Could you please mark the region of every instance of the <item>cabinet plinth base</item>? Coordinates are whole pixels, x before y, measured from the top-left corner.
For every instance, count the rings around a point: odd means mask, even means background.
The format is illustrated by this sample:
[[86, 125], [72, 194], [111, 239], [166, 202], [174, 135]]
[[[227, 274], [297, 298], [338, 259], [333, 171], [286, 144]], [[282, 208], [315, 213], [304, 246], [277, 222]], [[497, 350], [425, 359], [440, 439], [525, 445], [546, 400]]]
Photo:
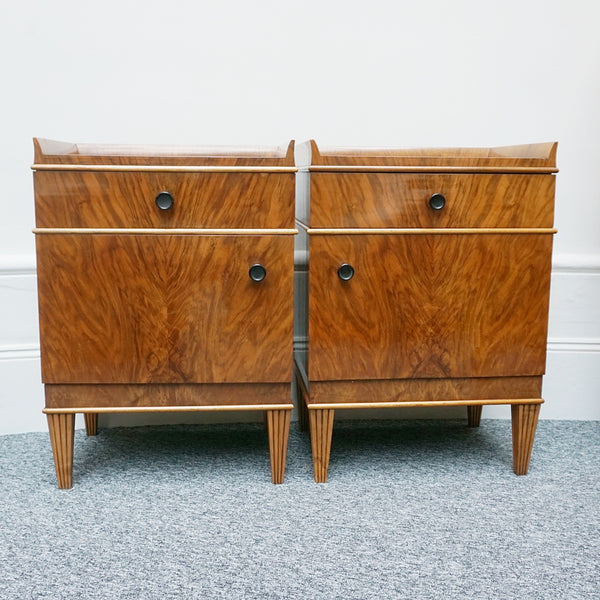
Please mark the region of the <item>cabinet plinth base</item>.
[[[327, 482], [334, 417], [336, 409], [389, 408], [463, 406], [467, 408], [468, 423], [470, 427], [479, 427], [483, 405], [512, 405], [513, 470], [518, 475], [526, 475], [542, 400], [535, 396], [541, 392], [541, 377], [514, 377], [506, 378], [504, 390], [508, 397], [503, 398], [498, 394], [502, 389], [502, 378], [463, 380], [416, 381], [392, 380], [383, 381], [380, 390], [377, 381], [346, 381], [316, 382], [309, 384], [302, 366], [296, 363], [296, 381], [300, 415], [304, 410], [308, 415], [315, 482]], [[456, 393], [467, 390], [469, 398], [447, 397], [449, 390]], [[365, 401], [359, 402], [359, 392], [370, 392]], [[529, 392], [532, 397], [518, 397], [517, 392]], [[386, 395], [391, 389], [394, 400], [390, 401]], [[421, 393], [416, 398], [407, 394], [416, 391]], [[477, 391], [490, 397], [477, 398]], [[312, 394], [312, 390], [317, 390], [317, 403]], [[343, 396], [341, 402], [338, 392]]]
[[[47, 415], [59, 489], [72, 487], [72, 478], [75, 413], [84, 413], [87, 435], [96, 435], [98, 414], [102, 413], [183, 412], [213, 412], [264, 411], [268, 434], [272, 479], [273, 483], [283, 483], [292, 406], [290, 399], [289, 383], [273, 384], [235, 384], [225, 385], [201, 384], [183, 385], [173, 384], [126, 385], [116, 384], [95, 385], [45, 384], [46, 406], [43, 412]], [[178, 404], [164, 405], [166, 399], [180, 400]], [[196, 405], [190, 404], [194, 394], [201, 403]], [[147, 402], [144, 406], [139, 400], [143, 397]], [[95, 405], [91, 403], [93, 399], [100, 401]]]

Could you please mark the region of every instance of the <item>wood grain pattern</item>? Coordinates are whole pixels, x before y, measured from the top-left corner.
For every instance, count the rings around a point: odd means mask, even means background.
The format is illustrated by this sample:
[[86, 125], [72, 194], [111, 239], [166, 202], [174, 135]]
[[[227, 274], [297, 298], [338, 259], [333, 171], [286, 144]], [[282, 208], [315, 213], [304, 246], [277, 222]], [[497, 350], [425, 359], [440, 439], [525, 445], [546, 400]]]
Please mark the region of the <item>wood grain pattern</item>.
[[118, 236], [54, 236], [36, 236], [42, 379], [43, 383], [92, 383], [169, 381], [168, 322], [167, 292], [168, 269], [163, 246], [152, 237]]
[[508, 404], [511, 399], [536, 398], [541, 396], [542, 376], [529, 377], [452, 378], [408, 379], [329, 381], [310, 381], [310, 405], [360, 403], [367, 407], [375, 402], [419, 403], [426, 407], [435, 401], [446, 401], [493, 400], [503, 398]]
[[431, 167], [440, 170], [444, 167], [461, 167], [479, 170], [498, 168], [509, 172], [511, 168], [527, 169], [533, 172], [542, 169], [556, 169], [557, 142], [553, 142], [489, 148], [362, 148], [318, 146], [314, 140], [297, 145], [297, 166], [330, 167], [332, 171], [341, 166], [372, 167]]
[[540, 404], [536, 405], [511, 405], [512, 429], [513, 453], [513, 469], [516, 475], [526, 475], [528, 471], [540, 409]]
[[327, 482], [334, 419], [335, 411], [330, 409], [324, 410], [309, 410], [310, 433], [314, 475], [315, 482], [319, 483], [323, 483]]
[[278, 406], [283, 405], [291, 410], [292, 406], [289, 383], [215, 384], [45, 384], [45, 409], [56, 410], [82, 409], [78, 412], [94, 409], [100, 412], [107, 412], [103, 409], [126, 409], [132, 411], [143, 408], [173, 410], [180, 407], [234, 407], [247, 406], [252, 407], [269, 405]]
[[[169, 271], [171, 276], [167, 291], [170, 371], [175, 374], [174, 381], [213, 382], [284, 382], [291, 383], [293, 352], [293, 253], [294, 241], [293, 236], [213, 237], [167, 238], [167, 255], [170, 259]], [[248, 273], [251, 266], [258, 263], [263, 264], [267, 273], [265, 279], [258, 283], [251, 280]]]
[[[552, 235], [422, 236], [324, 236], [311, 237], [309, 275], [309, 370], [311, 381], [375, 379], [528, 376], [543, 375], [545, 366]], [[338, 279], [337, 270], [342, 263], [350, 263], [355, 269], [355, 276], [347, 283]]]
[[[310, 220], [307, 224], [314, 228], [366, 228], [370, 227], [385, 228], [507, 228], [538, 227], [549, 228], [553, 226], [555, 179], [554, 175], [525, 175], [503, 174], [493, 175], [471, 174], [456, 174], [312, 173], [310, 180]], [[428, 203], [433, 193], [441, 193], [446, 199], [446, 206], [440, 210], [433, 210]]]
[[112, 165], [146, 165], [212, 166], [294, 166], [294, 140], [283, 146], [174, 146], [107, 144], [79, 144], [38, 138], [34, 138], [34, 162], [41, 164], [59, 164], [82, 165], [89, 164]]
[[266, 413], [266, 420], [268, 433], [272, 481], [273, 484], [283, 484], [286, 461], [291, 415], [291, 410], [267, 410]]
[[[37, 236], [42, 375], [44, 383], [135, 383], [290, 382], [292, 368], [293, 236], [115, 236], [107, 235], [67, 236]], [[265, 281], [254, 283], [247, 274], [254, 263], [262, 263], [268, 271]]]
[[[186, 174], [161, 172], [151, 173], [127, 172], [112, 173], [98, 172], [71, 172], [39, 171], [34, 173], [34, 183], [36, 203], [36, 226], [43, 228], [61, 227], [78, 228], [288, 228], [294, 228], [294, 173], [275, 174], [271, 173], [190, 173]], [[155, 203], [156, 196], [165, 190], [174, 197], [173, 207], [168, 210], [159, 210]]]
[[72, 487], [73, 456], [74, 446], [74, 432], [75, 414], [53, 414], [47, 416], [58, 486], [61, 489], [68, 489]]

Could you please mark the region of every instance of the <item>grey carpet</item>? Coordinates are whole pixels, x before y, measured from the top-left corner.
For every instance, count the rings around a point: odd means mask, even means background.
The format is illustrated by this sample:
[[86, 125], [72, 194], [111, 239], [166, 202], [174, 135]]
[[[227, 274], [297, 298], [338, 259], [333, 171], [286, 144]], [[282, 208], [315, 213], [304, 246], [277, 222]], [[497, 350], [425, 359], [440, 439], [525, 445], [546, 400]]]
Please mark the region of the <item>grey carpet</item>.
[[101, 430], [95, 439], [76, 431], [73, 490], [57, 490], [47, 433], [0, 436], [0, 599], [74, 598], [373, 599], [513, 598], [600, 599], [600, 422], [540, 422], [528, 477], [512, 475], [510, 421], [484, 419], [480, 428], [472, 431], [459, 421], [336, 422], [328, 484], [313, 483], [309, 439], [292, 424], [285, 484], [271, 485], [265, 431], [257, 425], [168, 426]]

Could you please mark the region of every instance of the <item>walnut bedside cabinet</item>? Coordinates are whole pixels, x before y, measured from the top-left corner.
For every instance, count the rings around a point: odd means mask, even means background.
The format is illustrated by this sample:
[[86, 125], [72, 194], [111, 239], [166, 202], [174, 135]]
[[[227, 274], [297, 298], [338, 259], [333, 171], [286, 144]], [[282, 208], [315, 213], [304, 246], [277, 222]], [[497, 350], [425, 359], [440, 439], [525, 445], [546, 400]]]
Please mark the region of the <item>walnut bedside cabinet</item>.
[[315, 481], [324, 482], [327, 478], [335, 409], [466, 405], [469, 425], [479, 426], [482, 404], [510, 404], [512, 413], [513, 467], [515, 474], [527, 473], [541, 402], [542, 375], [545, 371], [556, 165], [556, 143], [484, 149], [427, 149], [413, 150], [321, 148], [313, 141], [297, 146], [299, 243], [308, 250], [308, 296], [298, 299], [308, 310], [308, 358], [296, 358], [296, 379], [302, 408], [301, 423], [310, 427]]
[[291, 385], [293, 366], [294, 189], [295, 183], [294, 142], [286, 148], [109, 146], [72, 144], [35, 139], [34, 181], [36, 217], [36, 240], [42, 371], [49, 427], [59, 488], [72, 487], [74, 413], [84, 413], [88, 435], [96, 432], [98, 413], [152, 411], [264, 411], [268, 431], [272, 482], [283, 482], [291, 411]]

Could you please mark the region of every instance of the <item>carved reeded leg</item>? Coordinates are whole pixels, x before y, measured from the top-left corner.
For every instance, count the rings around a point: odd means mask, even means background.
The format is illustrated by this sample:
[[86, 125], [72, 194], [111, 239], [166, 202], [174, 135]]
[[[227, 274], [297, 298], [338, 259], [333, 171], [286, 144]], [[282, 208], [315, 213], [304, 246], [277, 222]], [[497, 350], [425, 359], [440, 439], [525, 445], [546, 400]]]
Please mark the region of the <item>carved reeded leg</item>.
[[291, 415], [291, 409], [287, 410], [269, 410], [265, 412], [269, 442], [272, 482], [275, 484], [283, 483], [287, 452]]
[[470, 405], [472, 406], [467, 406], [467, 410], [468, 424], [469, 427], [479, 427], [481, 418], [482, 410], [482, 405]]
[[57, 478], [59, 489], [67, 489], [72, 487], [72, 474], [74, 442], [74, 434], [75, 414], [48, 414], [47, 416]]
[[97, 431], [98, 413], [84, 413], [85, 426], [86, 430], [86, 434], [89, 436], [93, 436], [97, 435]]
[[512, 429], [513, 453], [513, 469], [516, 475], [526, 475], [528, 470], [540, 408], [540, 404], [523, 404], [519, 405], [511, 405]]
[[334, 409], [309, 409], [310, 436], [313, 460], [314, 478], [317, 483], [323, 483], [327, 481], [334, 417]]

